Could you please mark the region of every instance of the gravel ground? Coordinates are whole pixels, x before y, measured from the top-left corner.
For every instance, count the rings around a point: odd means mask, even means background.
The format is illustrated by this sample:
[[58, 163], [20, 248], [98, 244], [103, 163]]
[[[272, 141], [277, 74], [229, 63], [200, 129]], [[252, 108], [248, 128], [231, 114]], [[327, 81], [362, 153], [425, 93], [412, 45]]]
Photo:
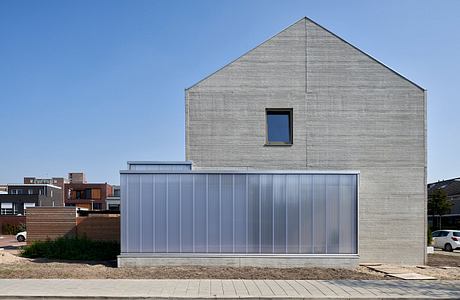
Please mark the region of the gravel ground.
[[[190, 266], [178, 267], [153, 267], [131, 268], [116, 268], [115, 261], [109, 262], [53, 261], [45, 259], [28, 259], [19, 257], [3, 250], [0, 254], [0, 278], [65, 278], [88, 279], [121, 279], [125, 278], [134, 279], [287, 279], [304, 280], [315, 279], [319, 280], [350, 279], [369, 280], [390, 279], [382, 273], [371, 271], [367, 267], [361, 266], [354, 270], [330, 268], [289, 268], [285, 269], [271, 268], [258, 268], [246, 267], [242, 268], [226, 267], [194, 267]], [[408, 271], [431, 276], [440, 279], [460, 279], [460, 267], [455, 267], [460, 261], [460, 257], [453, 257], [445, 255], [435, 254], [429, 256], [429, 266], [398, 266]]]
[[[289, 268], [285, 269], [271, 268], [258, 268], [246, 267], [242, 268], [228, 267], [194, 267], [190, 266], [174, 267], [116, 268], [116, 261], [106, 262], [54, 261], [43, 259], [28, 259], [17, 256], [19, 243], [15, 242], [13, 237], [6, 237], [0, 240], [0, 246], [5, 247], [0, 252], [0, 278], [65, 278], [88, 279], [121, 279], [125, 278], [134, 279], [281, 279], [308, 280], [315, 279], [319, 280], [350, 279], [369, 280], [390, 279], [382, 273], [373, 271], [364, 266], [360, 266], [354, 270], [330, 268]], [[449, 253], [439, 252], [428, 256], [428, 266], [398, 266], [410, 272], [414, 272], [435, 277], [439, 279], [455, 279], [460, 280], [460, 252]]]
[[428, 261], [427, 265], [429, 266], [436, 267], [460, 267], [460, 253], [456, 252], [455, 255], [454, 255], [450, 253], [449, 254], [441, 253], [429, 254], [428, 257]]
[[6, 250], [0, 251], [0, 278], [67, 278], [90, 279], [121, 279], [125, 278], [134, 279], [299, 279], [319, 279], [323, 280], [340, 279], [359, 279], [363, 280], [384, 279], [384, 275], [361, 266], [354, 270], [350, 270], [331, 268], [291, 268], [287, 269], [269, 268], [255, 268], [247, 267], [243, 268], [227, 267], [193, 267], [189, 266], [179, 267], [153, 267], [131, 268], [116, 268], [116, 262], [51, 261], [46, 259], [30, 259], [18, 257], [18, 247], [24, 245], [15, 241], [14, 236], [4, 236], [0, 241], [0, 245]]
[[32, 260], [19, 257], [19, 261], [10, 264], [6, 263], [0, 264], [0, 278], [67, 278], [90, 279], [120, 279], [124, 278], [135, 279], [299, 279], [319, 279], [323, 280], [340, 279], [384, 279], [383, 274], [371, 271], [364, 267], [360, 267], [356, 270], [349, 270], [330, 268], [291, 268], [287, 269], [269, 268], [258, 268], [246, 267], [242, 268], [226, 267], [155, 267], [129, 268], [115, 268], [115, 262], [88, 263], [63, 261], [59, 262], [42, 259], [38, 260]]

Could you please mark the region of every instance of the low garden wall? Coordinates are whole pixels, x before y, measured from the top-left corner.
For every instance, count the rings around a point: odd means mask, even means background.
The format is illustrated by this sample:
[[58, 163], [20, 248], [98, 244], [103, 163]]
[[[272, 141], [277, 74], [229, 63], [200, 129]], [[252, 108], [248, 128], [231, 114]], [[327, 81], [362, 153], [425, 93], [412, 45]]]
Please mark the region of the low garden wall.
[[32, 208], [28, 208], [26, 216], [27, 234], [27, 243], [40, 240], [52, 240], [61, 237], [85, 237], [92, 240], [109, 241], [120, 242], [120, 217], [118, 214], [96, 215], [91, 215], [83, 217], [78, 217], [75, 207], [36, 207]]
[[39, 240], [52, 240], [62, 236], [71, 237], [76, 237], [76, 209], [72, 207], [32, 207], [27, 209], [26, 213], [27, 243]]
[[1, 216], [0, 217], [0, 226], [1, 234], [5, 235], [14, 234], [22, 230], [24, 230], [24, 225], [26, 222], [26, 217], [24, 216], [7, 216], [3, 215]]
[[120, 241], [120, 216], [117, 214], [111, 214], [107, 215], [91, 215], [83, 217], [77, 217], [76, 223], [77, 225], [77, 236], [81, 237], [85, 237], [92, 240], [107, 241]]

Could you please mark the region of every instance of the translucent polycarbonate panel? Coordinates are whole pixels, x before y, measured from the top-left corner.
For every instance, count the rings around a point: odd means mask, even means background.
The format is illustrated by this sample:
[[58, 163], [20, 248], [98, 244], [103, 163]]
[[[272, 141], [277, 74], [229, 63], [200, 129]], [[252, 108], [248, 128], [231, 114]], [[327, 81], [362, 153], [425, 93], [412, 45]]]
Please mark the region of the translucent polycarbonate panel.
[[[273, 175], [273, 253], [287, 253], [286, 248], [286, 235], [287, 231], [286, 222], [287, 221], [286, 214], [286, 175]], [[264, 218], [263, 214], [261, 217]]]
[[[153, 187], [154, 186], [154, 226], [154, 241], [155, 247], [153, 252], [167, 252], [167, 211], [167, 190], [166, 181], [169, 176], [165, 176], [157, 173], [154, 177]], [[148, 232], [148, 229], [142, 230]], [[139, 176], [143, 177], [142, 175]]]
[[273, 176], [267, 175], [260, 175], [260, 193], [261, 197], [260, 208], [260, 213], [263, 218], [260, 218], [260, 234], [261, 252], [266, 253], [264, 252], [271, 253], [273, 250]]
[[193, 235], [194, 229], [194, 202], [193, 175], [180, 175], [180, 184], [181, 182], [180, 190], [181, 194], [180, 209], [180, 216], [179, 220], [180, 226], [180, 251], [185, 253], [189, 252], [193, 252], [194, 248], [194, 239]]
[[236, 253], [246, 253], [247, 237], [247, 185], [248, 176], [244, 175], [234, 175], [234, 235], [234, 245]]
[[260, 175], [248, 175], [248, 185], [247, 208], [247, 239], [246, 246], [247, 248], [246, 253], [259, 253], [261, 249], [260, 240], [260, 220], [259, 216], [260, 208]]
[[194, 203], [193, 212], [192, 216], [194, 220], [194, 224], [193, 228], [194, 234], [193, 233], [194, 239], [194, 252], [207, 252], [207, 210], [206, 189], [206, 185], [207, 175], [194, 175]]
[[[123, 216], [120, 220], [120, 226], [121, 230], [120, 235], [120, 239], [121, 249], [128, 251], [127, 243], [128, 245], [127, 236], [127, 232], [128, 226], [127, 221], [129, 218], [127, 209], [128, 209], [127, 205], [121, 205], [120, 208], [121, 209], [121, 213], [124, 217]], [[120, 186], [123, 186], [123, 189], [120, 190], [120, 196], [121, 202], [125, 202], [122, 200], [128, 199], [127, 191], [128, 187], [128, 185], [127, 181], [128, 177], [124, 175], [121, 175], [120, 182]]]
[[326, 253], [338, 253], [339, 241], [339, 181], [339, 175], [331, 175], [326, 177], [326, 220], [327, 218], [326, 227]]
[[312, 176], [298, 176], [300, 183], [299, 197], [300, 203], [299, 214], [300, 222], [299, 226], [300, 244], [300, 253], [313, 253], [313, 216], [313, 189]]
[[[126, 218], [126, 227], [128, 228], [126, 236], [127, 237], [126, 242], [127, 250], [130, 252], [141, 252], [140, 245], [141, 244], [140, 239], [141, 239], [140, 228], [141, 228], [140, 223], [141, 205], [143, 200], [140, 195], [140, 175], [135, 175], [127, 177], [127, 187], [126, 185], [127, 198], [130, 202], [130, 205], [126, 205], [125, 211], [127, 212], [129, 217]], [[129, 234], [129, 232], [135, 232], [135, 234]], [[146, 230], [149, 228], [145, 228]]]
[[341, 175], [339, 180], [340, 180], [339, 188], [340, 198], [339, 218], [340, 222], [339, 243], [339, 253], [351, 253], [356, 252], [357, 236], [356, 237], [357, 225], [355, 220], [357, 208], [357, 203], [355, 200], [357, 195], [356, 184], [357, 186], [356, 177], [347, 176]]
[[208, 234], [208, 252], [212, 252], [217, 253], [220, 251], [220, 233], [221, 229], [220, 218], [221, 211], [220, 210], [220, 197], [221, 193], [220, 184], [221, 179], [220, 176], [208, 176], [208, 205], [207, 210], [208, 228], [207, 226]]
[[229, 253], [234, 252], [233, 245], [234, 247], [234, 233], [233, 229], [234, 225], [234, 209], [233, 211], [234, 203], [234, 191], [233, 193], [234, 180], [233, 175], [221, 175], [221, 201], [220, 224], [221, 228], [220, 241], [220, 252]]
[[144, 174], [130, 173], [123, 173], [121, 177], [122, 193], [122, 219], [121, 244], [123, 253], [202, 253], [281, 254], [357, 254], [357, 196], [358, 176], [354, 174], [321, 174], [245, 173], [191, 173], [169, 173]]
[[313, 237], [312, 241], [313, 245], [313, 253], [326, 253], [326, 228], [327, 224], [326, 211], [326, 175], [320, 175], [316, 176], [313, 176], [313, 180], [312, 193], [313, 193], [312, 202], [313, 209], [311, 217], [313, 222], [312, 229], [313, 233]]
[[300, 177], [295, 175], [286, 175], [286, 245], [288, 253], [300, 253], [300, 228], [301, 230], [300, 221], [300, 203], [301, 199], [299, 194], [300, 192]]
[[[154, 245], [153, 241], [154, 237], [153, 233], [151, 230], [153, 227], [154, 218], [151, 217], [154, 215], [154, 197], [153, 192], [154, 187], [152, 183], [152, 179], [153, 175], [147, 176], [140, 176], [140, 189], [142, 197], [142, 202], [141, 200], [139, 210], [140, 214], [139, 221], [141, 225], [139, 231], [140, 229], [140, 253], [145, 249], [153, 249]], [[146, 233], [142, 232], [147, 229]]]
[[180, 216], [180, 175], [174, 174], [167, 177], [167, 252], [180, 252], [180, 224], [179, 220]]

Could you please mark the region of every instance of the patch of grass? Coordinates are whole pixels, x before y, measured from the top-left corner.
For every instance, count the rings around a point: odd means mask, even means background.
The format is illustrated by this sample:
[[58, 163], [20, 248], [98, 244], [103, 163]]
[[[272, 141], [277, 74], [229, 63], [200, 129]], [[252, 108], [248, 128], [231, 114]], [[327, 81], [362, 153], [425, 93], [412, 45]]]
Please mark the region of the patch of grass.
[[97, 261], [106, 260], [111, 260], [116, 259], [117, 255], [120, 254], [120, 246], [118, 242], [100, 241], [95, 241], [84, 238], [70, 238], [62, 237], [55, 240], [41, 241], [34, 242], [30, 245], [25, 246], [20, 253], [21, 256], [29, 258], [43, 258], [69, 260], [93, 260]]

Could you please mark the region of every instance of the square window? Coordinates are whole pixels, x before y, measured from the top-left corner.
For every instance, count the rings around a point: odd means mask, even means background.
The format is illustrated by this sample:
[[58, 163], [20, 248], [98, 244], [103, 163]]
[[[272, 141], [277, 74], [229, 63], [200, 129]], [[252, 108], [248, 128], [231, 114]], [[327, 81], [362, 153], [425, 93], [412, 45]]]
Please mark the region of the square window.
[[292, 113], [292, 109], [266, 109], [266, 145], [293, 145], [293, 136], [292, 132], [293, 126]]

